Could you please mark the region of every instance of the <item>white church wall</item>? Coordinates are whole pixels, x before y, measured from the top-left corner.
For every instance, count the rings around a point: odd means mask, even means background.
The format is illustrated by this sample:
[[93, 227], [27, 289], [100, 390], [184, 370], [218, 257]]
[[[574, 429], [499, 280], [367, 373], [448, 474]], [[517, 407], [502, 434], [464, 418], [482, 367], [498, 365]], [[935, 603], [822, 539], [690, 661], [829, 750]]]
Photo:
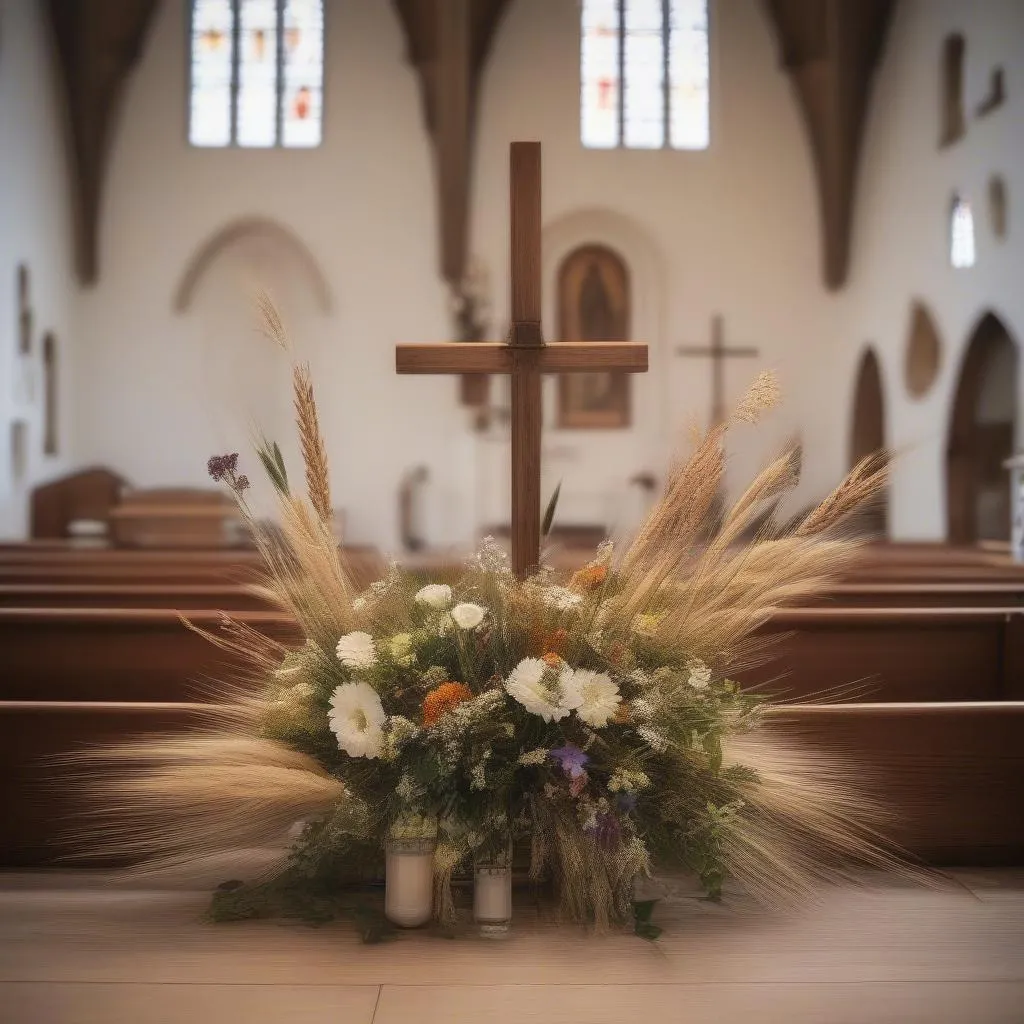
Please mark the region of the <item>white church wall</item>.
[[[861, 345], [874, 343], [881, 359], [891, 444], [898, 450], [891, 496], [891, 532], [896, 539], [943, 539], [946, 531], [945, 474], [946, 435], [963, 354], [977, 323], [987, 309], [997, 314], [1017, 340], [1024, 345], [1024, 298], [1019, 279], [1024, 253], [1024, 228], [1015, 212], [1024, 196], [1024, 132], [1020, 131], [1024, 76], [1024, 6], [1011, 0], [904, 0], [898, 5], [875, 88], [861, 166], [850, 283], [840, 302], [844, 354], [837, 370], [850, 380]], [[918, 400], [909, 398], [903, 378], [904, 350], [910, 330], [911, 305], [915, 297], [924, 301], [934, 316], [943, 345], [940, 373], [930, 392]], [[962, 32], [966, 42], [964, 86], [965, 136], [947, 147], [939, 148], [942, 41], [952, 32]], [[949, 211], [954, 192], [972, 201], [977, 259], [973, 268], [955, 269], [950, 265]], [[1002, 174], [1008, 190], [1009, 230], [1005, 241], [994, 236], [988, 211], [988, 181], [993, 174]], [[976, 110], [988, 92], [991, 72], [999, 64], [1004, 70], [1008, 96], [1003, 106], [980, 118]], [[1024, 379], [1015, 381], [1018, 408], [1024, 408]]]
[[[218, 409], [220, 377], [208, 371], [211, 346], [230, 333], [244, 341], [223, 342], [240, 364], [253, 327], [241, 307], [212, 332], [208, 312], [231, 274], [211, 278], [201, 310], [175, 312], [173, 295], [193, 255], [214, 232], [240, 218], [266, 216], [293, 232], [311, 252], [330, 287], [333, 303], [328, 315], [299, 313], [302, 352], [313, 362], [332, 462], [337, 504], [345, 508], [351, 540], [397, 545], [397, 488], [404, 471], [421, 463], [429, 468], [425, 530], [432, 545], [468, 541], [479, 524], [493, 520], [490, 477], [502, 475], [502, 455], [475, 453], [453, 379], [393, 376], [393, 343], [447, 337], [445, 290], [438, 278], [435, 186], [416, 76], [405, 63], [402, 33], [389, 3], [331, 3], [328, 10], [324, 145], [313, 151], [200, 150], [186, 145], [187, 40], [184, 4], [163, 3], [126, 96], [112, 154], [101, 225], [101, 279], [75, 306], [84, 357], [76, 377], [80, 460], [107, 463], [139, 485], [200, 484], [211, 451], [246, 448], [251, 427], [241, 399], [230, 423]], [[507, 145], [512, 139], [538, 139], [544, 144], [545, 240], [554, 250], [586, 241], [606, 242], [625, 250], [640, 292], [634, 318], [637, 336], [651, 343], [651, 374], [634, 380], [634, 427], [625, 432], [554, 429], [553, 394], [547, 394], [549, 474], [565, 478], [565, 514], [576, 520], [629, 517], [628, 477], [645, 468], [659, 474], [689, 418], [705, 422], [710, 410], [710, 368], [706, 359], [678, 358], [674, 346], [709, 343], [712, 315], [723, 314], [727, 342], [760, 347], [760, 360], [731, 360], [725, 373], [732, 402], [762, 365], [779, 369], [787, 401], [762, 432], [739, 433], [730, 478], [735, 491], [772, 447], [805, 425], [806, 459], [800, 501], [822, 494], [844, 470], [849, 377], [835, 372], [843, 340], [836, 321], [837, 300], [822, 289], [818, 215], [809, 146], [766, 19], [759, 3], [712, 3], [712, 144], [707, 152], [592, 151], [581, 148], [578, 131], [578, 9], [576, 3], [515, 0], [498, 32], [482, 88], [473, 194], [472, 250], [489, 266], [495, 287], [496, 331], [503, 330], [508, 306]], [[546, 330], [553, 337], [555, 251], [545, 254]]]
[[[0, 538], [22, 537], [27, 529], [27, 500], [33, 485], [60, 472], [74, 455], [74, 437], [69, 425], [75, 348], [78, 340], [72, 317], [71, 221], [66, 161], [61, 132], [61, 117], [41, 3], [24, 0], [0, 0], [0, 291]], [[58, 446], [56, 455], [44, 455], [44, 409], [43, 336], [52, 330], [57, 344]], [[29, 305], [33, 318], [30, 353], [20, 355], [17, 268], [23, 263], [29, 271]], [[13, 451], [12, 434], [19, 433], [18, 452]]]
[[[736, 401], [759, 369], [771, 366], [780, 372], [786, 402], [760, 433], [737, 432], [730, 477], [732, 491], [741, 486], [767, 452], [807, 421], [816, 425], [804, 438], [808, 448], [801, 497], [824, 492], [843, 468], [837, 451], [841, 425], [836, 413], [839, 381], [814, 381], [833, 344], [828, 316], [831, 303], [820, 285], [819, 232], [810, 154], [787, 78], [779, 65], [775, 41], [759, 3], [711, 3], [711, 147], [706, 151], [586, 150], [579, 142], [579, 13], [577, 3], [515, 0], [500, 28], [483, 85], [475, 183], [474, 247], [495, 270], [495, 281], [504, 282], [507, 271], [507, 142], [513, 138], [538, 139], [544, 146], [545, 329], [550, 339], [556, 337], [555, 282], [559, 259], [582, 242], [606, 243], [626, 256], [634, 280], [633, 335], [651, 344], [649, 375], [633, 378], [634, 424], [630, 430], [559, 430], [554, 424], [554, 381], [547, 390], [547, 442], [562, 470], [564, 515], [580, 520], [584, 495], [598, 515], [600, 492], [615, 515], [629, 507], [628, 478], [641, 469], [663, 474], [670, 451], [682, 441], [689, 420], [706, 423], [711, 407], [709, 360], [674, 356], [675, 346], [709, 344], [713, 314], [724, 315], [727, 344], [758, 346], [759, 360], [730, 360], [725, 373], [729, 400]], [[508, 306], [502, 291], [498, 308]]]

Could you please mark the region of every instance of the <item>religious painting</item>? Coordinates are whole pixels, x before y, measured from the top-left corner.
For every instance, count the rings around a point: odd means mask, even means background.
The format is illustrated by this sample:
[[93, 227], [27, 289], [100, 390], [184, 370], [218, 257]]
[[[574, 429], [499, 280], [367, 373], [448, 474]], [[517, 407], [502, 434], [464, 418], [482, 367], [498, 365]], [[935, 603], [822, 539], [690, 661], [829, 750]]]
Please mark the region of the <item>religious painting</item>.
[[[620, 256], [608, 247], [594, 244], [581, 247], [569, 254], [561, 266], [558, 278], [559, 337], [562, 343], [628, 340], [630, 328], [630, 290], [628, 269]], [[558, 391], [558, 425], [563, 428], [624, 428], [630, 426], [630, 388], [628, 375], [624, 373], [589, 372], [560, 375]]]

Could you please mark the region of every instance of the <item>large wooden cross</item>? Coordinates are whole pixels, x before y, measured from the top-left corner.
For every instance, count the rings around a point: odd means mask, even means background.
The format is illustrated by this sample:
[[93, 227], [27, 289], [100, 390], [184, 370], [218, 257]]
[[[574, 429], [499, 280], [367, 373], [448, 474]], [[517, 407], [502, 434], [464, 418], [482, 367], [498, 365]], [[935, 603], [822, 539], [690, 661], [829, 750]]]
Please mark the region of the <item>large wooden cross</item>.
[[724, 360], [729, 357], [757, 357], [760, 351], [751, 347], [727, 347], [724, 342], [723, 318], [719, 315], [715, 315], [712, 324], [712, 341], [710, 347], [701, 347], [681, 346], [676, 348], [676, 354], [683, 356], [706, 356], [712, 359], [712, 399], [711, 426], [716, 426], [725, 420], [725, 408], [726, 402], [724, 376]]
[[405, 344], [396, 346], [396, 369], [398, 373], [457, 374], [506, 373], [511, 375], [511, 532], [513, 568], [520, 580], [536, 570], [539, 562], [541, 505], [540, 482], [542, 411], [541, 374], [594, 371], [645, 372], [648, 366], [647, 344], [631, 342], [587, 342], [547, 345], [541, 332], [541, 155], [539, 143], [521, 142], [510, 145], [511, 323], [508, 342]]

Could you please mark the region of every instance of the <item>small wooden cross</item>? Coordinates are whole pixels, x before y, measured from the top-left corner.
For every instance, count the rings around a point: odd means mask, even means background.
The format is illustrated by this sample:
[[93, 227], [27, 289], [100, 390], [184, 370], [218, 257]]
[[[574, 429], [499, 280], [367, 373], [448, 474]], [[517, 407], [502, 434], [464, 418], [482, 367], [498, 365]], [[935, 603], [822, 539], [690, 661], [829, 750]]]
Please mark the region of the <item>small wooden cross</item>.
[[712, 360], [712, 426], [717, 426], [725, 420], [725, 406], [724, 365], [726, 357], [757, 357], [760, 353], [756, 348], [746, 347], [727, 347], [724, 342], [723, 318], [717, 314], [713, 317], [712, 328], [712, 341], [710, 347], [693, 347], [683, 346], [675, 348], [676, 354], [683, 356], [709, 356]]
[[511, 284], [511, 325], [508, 342], [406, 344], [396, 345], [396, 369], [398, 373], [456, 374], [511, 374], [511, 530], [513, 571], [522, 580], [539, 565], [541, 504], [540, 481], [542, 411], [540, 374], [595, 371], [646, 372], [648, 365], [648, 345], [634, 342], [583, 342], [549, 345], [544, 342], [541, 329], [541, 152], [539, 143], [521, 142], [510, 145]]

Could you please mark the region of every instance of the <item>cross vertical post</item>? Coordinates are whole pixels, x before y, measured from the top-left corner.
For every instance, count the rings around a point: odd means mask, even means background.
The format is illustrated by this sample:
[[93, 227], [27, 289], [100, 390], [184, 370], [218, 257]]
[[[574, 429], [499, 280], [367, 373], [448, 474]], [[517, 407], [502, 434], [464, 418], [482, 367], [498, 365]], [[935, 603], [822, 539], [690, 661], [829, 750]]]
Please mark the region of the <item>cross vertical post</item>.
[[511, 374], [511, 533], [513, 569], [520, 580], [538, 568], [540, 553], [540, 486], [542, 411], [541, 380], [544, 373], [603, 372], [645, 373], [648, 367], [648, 345], [637, 342], [580, 342], [547, 346], [541, 332], [541, 152], [539, 142], [513, 143], [510, 152], [511, 272], [511, 326], [507, 342], [400, 344], [396, 346], [396, 372], [403, 374]]
[[509, 342], [512, 349], [513, 365], [511, 384], [511, 541], [513, 570], [521, 580], [538, 567], [540, 547], [540, 506], [542, 402], [539, 356], [544, 344], [541, 331], [541, 164], [539, 143], [521, 142], [512, 144], [510, 151], [511, 283], [512, 318]]

